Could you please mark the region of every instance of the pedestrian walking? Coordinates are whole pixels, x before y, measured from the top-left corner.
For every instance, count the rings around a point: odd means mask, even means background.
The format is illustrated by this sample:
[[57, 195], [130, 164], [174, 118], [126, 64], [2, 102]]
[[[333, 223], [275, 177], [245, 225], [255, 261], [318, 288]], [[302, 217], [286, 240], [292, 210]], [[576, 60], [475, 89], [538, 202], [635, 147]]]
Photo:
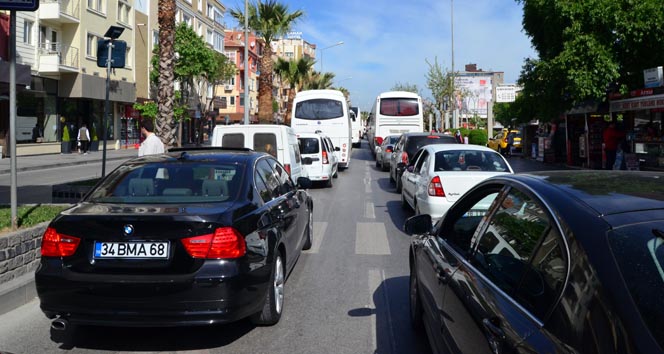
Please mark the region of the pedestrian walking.
[[606, 158], [606, 162], [605, 169], [611, 170], [614, 166], [618, 149], [622, 141], [625, 137], [625, 133], [622, 131], [617, 129], [615, 123], [612, 121], [604, 131], [603, 134], [604, 149]]
[[83, 153], [84, 155], [88, 155], [88, 150], [90, 139], [89, 131], [85, 123], [83, 123], [79, 129], [78, 131], [77, 140], [79, 147], [79, 153]]
[[509, 132], [507, 136], [507, 140], [506, 155], [508, 156], [512, 156], [512, 151], [514, 142], [515, 134], [514, 132]]
[[152, 155], [157, 154], [161, 154], [165, 152], [164, 144], [154, 133], [154, 124], [152, 119], [147, 118], [141, 121], [141, 134], [146, 138], [140, 145], [138, 152], [138, 156]]
[[463, 144], [465, 143], [460, 131], [461, 130], [456, 130], [455, 137], [456, 141], [461, 144]]

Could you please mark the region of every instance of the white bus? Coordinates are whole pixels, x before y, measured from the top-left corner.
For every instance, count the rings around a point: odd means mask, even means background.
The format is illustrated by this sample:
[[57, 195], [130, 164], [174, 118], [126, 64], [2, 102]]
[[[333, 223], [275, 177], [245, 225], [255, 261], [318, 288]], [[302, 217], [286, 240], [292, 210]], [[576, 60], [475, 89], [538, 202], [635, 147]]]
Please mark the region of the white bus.
[[422, 99], [419, 95], [411, 92], [399, 91], [391, 91], [378, 94], [368, 118], [367, 127], [367, 138], [371, 152], [375, 157], [375, 148], [380, 145], [386, 136], [411, 132], [424, 132]]
[[291, 126], [296, 132], [311, 133], [322, 132], [330, 138], [335, 146], [340, 148], [340, 151], [336, 151], [339, 162], [339, 168], [344, 169], [349, 167], [351, 158], [352, 146], [351, 123], [349, 109], [347, 101], [343, 93], [337, 90], [308, 90], [299, 92], [296, 95], [293, 104], [293, 111], [291, 121]]
[[352, 136], [352, 143], [354, 148], [358, 148], [361, 146], [362, 128], [361, 116], [361, 112], [358, 107], [353, 107], [353, 105], [350, 109], [351, 118]]

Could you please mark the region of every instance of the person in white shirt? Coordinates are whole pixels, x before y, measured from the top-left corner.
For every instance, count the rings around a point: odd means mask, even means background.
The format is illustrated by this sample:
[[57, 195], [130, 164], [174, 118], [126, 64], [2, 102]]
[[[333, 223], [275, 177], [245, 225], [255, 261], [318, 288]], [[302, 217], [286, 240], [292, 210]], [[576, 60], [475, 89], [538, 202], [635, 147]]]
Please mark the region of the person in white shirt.
[[138, 151], [138, 156], [152, 155], [157, 154], [161, 154], [165, 152], [164, 143], [153, 133], [154, 129], [153, 119], [147, 118], [141, 120], [141, 134], [146, 138], [141, 144]]
[[83, 152], [86, 156], [88, 154], [88, 150], [90, 139], [89, 131], [85, 123], [83, 123], [81, 127], [78, 131], [77, 140], [79, 143], [80, 148], [79, 153]]

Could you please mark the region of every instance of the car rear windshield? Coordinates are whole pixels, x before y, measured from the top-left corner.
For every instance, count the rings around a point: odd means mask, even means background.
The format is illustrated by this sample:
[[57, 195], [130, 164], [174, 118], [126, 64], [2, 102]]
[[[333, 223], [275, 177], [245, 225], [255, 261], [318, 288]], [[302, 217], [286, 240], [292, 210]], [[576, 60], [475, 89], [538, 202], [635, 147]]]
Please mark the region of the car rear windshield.
[[420, 114], [419, 109], [418, 100], [415, 98], [383, 98], [380, 102], [380, 114], [387, 116], [414, 116]]
[[302, 154], [315, 154], [319, 152], [319, 139], [315, 138], [299, 138], [300, 152]]
[[456, 139], [452, 136], [442, 135], [422, 135], [420, 136], [412, 136], [408, 138], [405, 144], [405, 150], [409, 156], [413, 156], [421, 147], [428, 145], [435, 144], [452, 143], [456, 143]]
[[170, 204], [193, 203], [228, 202], [235, 201], [238, 197], [244, 169], [244, 165], [235, 163], [217, 163], [197, 161], [174, 161], [166, 162], [139, 164], [129, 164], [121, 166], [115, 170], [93, 189], [85, 201], [102, 203], [139, 204]]
[[661, 322], [664, 317], [664, 269], [664, 221], [645, 223], [616, 229], [609, 234], [609, 242], [623, 279], [642, 318], [652, 335], [658, 342], [660, 347], [664, 348], [664, 327]]
[[295, 117], [301, 119], [320, 120], [338, 118], [344, 115], [342, 102], [334, 99], [312, 99], [310, 100], [302, 101], [297, 103], [295, 109]]
[[448, 151], [440, 151], [435, 154], [435, 171], [468, 171], [505, 172], [509, 172], [509, 168], [503, 158], [495, 152], [470, 150], [452, 150]]

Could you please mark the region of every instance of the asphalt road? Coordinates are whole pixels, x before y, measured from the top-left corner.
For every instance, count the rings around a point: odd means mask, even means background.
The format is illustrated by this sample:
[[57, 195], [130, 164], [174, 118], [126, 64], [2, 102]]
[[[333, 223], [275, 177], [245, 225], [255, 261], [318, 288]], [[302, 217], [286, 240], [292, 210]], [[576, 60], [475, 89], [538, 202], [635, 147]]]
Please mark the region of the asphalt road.
[[[314, 198], [314, 241], [312, 249], [302, 254], [286, 284], [284, 313], [279, 324], [271, 327], [255, 327], [247, 321], [207, 327], [167, 328], [133, 328], [79, 327], [70, 344], [62, 344], [51, 339], [50, 322], [40, 311], [37, 299], [0, 317], [0, 353], [55, 353], [65, 351], [73, 353], [167, 352], [220, 353], [353, 353], [430, 353], [425, 334], [415, 332], [411, 329], [408, 317], [408, 253], [409, 237], [401, 231], [404, 220], [412, 214], [401, 209], [400, 196], [389, 182], [388, 173], [378, 171], [364, 141], [363, 148], [354, 150], [351, 168], [340, 173], [331, 189], [317, 186], [309, 191]], [[71, 168], [38, 172], [31, 184], [35, 186], [58, 183], [71, 177]], [[536, 162], [514, 158], [513, 167], [518, 171], [552, 168]], [[18, 178], [32, 178], [32, 171]]]

